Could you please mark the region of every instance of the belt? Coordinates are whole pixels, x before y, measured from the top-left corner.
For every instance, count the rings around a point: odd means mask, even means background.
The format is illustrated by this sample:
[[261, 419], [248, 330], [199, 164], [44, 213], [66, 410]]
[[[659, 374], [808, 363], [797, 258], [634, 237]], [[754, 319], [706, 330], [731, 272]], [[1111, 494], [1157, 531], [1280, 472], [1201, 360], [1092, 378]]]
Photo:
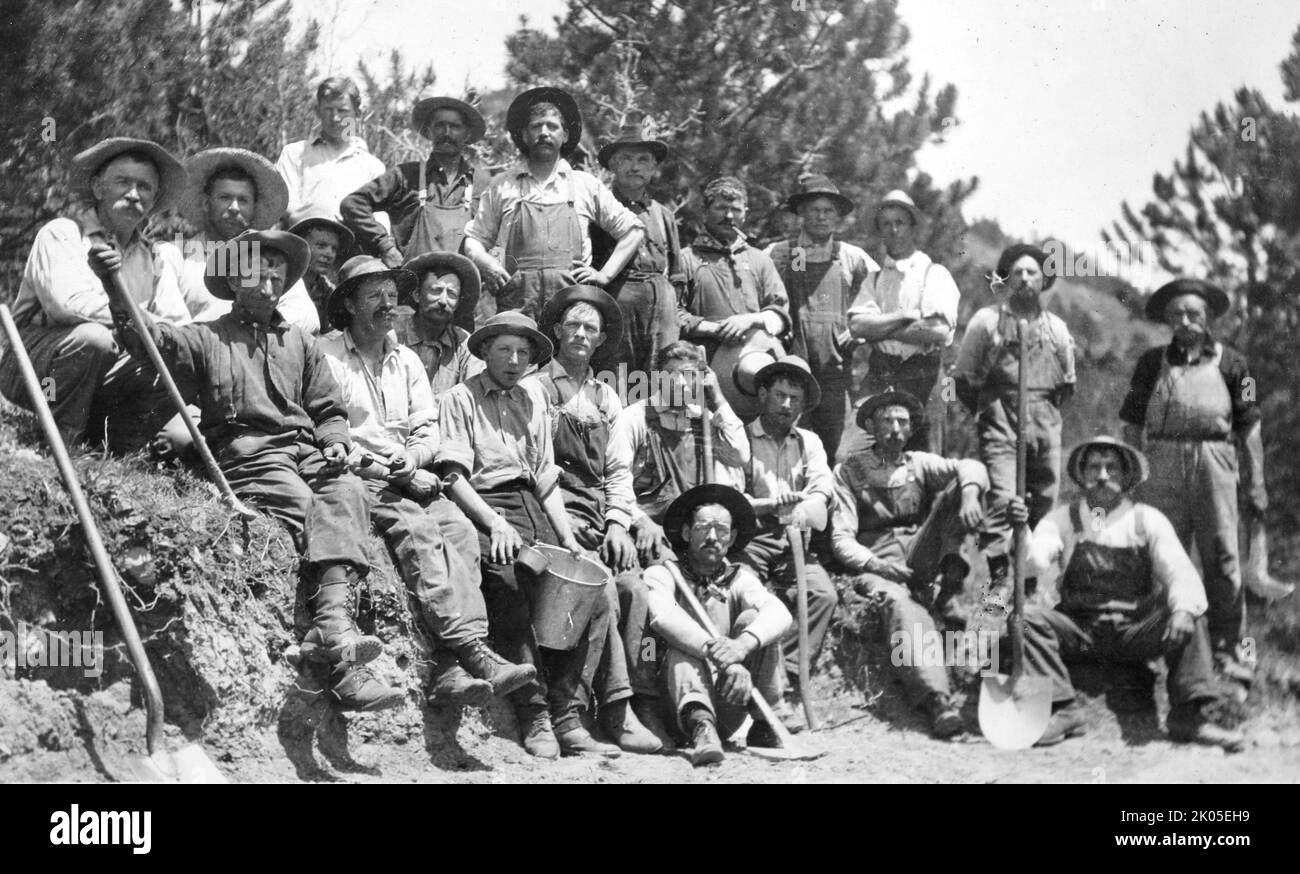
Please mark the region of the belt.
[[478, 490], [480, 494], [503, 493], [509, 492], [530, 491], [533, 489], [533, 483], [529, 480], [521, 477], [510, 480], [491, 487]]

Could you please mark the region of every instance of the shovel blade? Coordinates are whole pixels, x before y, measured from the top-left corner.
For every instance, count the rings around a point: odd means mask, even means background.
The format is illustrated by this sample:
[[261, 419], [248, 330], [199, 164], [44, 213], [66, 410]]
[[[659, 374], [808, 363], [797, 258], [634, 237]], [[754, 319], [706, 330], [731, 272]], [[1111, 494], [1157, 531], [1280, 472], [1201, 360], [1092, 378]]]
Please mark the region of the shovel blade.
[[158, 752], [146, 757], [134, 756], [129, 759], [127, 769], [136, 782], [174, 782], [196, 784], [227, 784], [227, 779], [198, 744], [189, 744], [172, 753]]
[[1051, 717], [1051, 685], [1047, 679], [1038, 677], [997, 675], [983, 679], [978, 710], [979, 723], [983, 734], [994, 746], [1003, 749], [1027, 749], [1043, 736]]
[[812, 750], [798, 745], [777, 748], [769, 747], [745, 747], [745, 753], [764, 759], [780, 761], [810, 761], [818, 759], [825, 755], [825, 751]]

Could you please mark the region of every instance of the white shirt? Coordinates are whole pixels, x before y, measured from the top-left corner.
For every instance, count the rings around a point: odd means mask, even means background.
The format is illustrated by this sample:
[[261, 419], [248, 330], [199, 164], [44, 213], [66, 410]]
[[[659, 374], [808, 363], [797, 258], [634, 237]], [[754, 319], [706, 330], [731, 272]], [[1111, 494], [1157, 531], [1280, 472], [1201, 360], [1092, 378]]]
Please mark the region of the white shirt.
[[336, 219], [340, 216], [339, 204], [342, 199], [384, 173], [386, 169], [382, 161], [371, 154], [365, 141], [358, 137], [350, 137], [341, 149], [329, 144], [319, 135], [285, 145], [275, 167], [286, 183], [289, 195], [288, 214], [294, 221], [307, 214], [316, 215], [326, 214]]
[[[879, 271], [862, 284], [861, 290], [849, 309], [849, 315], [882, 315], [902, 313], [921, 319], [936, 315], [946, 321], [948, 329], [944, 347], [952, 344], [958, 317], [960, 292], [950, 272], [918, 249], [906, 258], [899, 260], [886, 256]], [[872, 345], [883, 353], [904, 358], [927, 351], [922, 347], [887, 338]]]

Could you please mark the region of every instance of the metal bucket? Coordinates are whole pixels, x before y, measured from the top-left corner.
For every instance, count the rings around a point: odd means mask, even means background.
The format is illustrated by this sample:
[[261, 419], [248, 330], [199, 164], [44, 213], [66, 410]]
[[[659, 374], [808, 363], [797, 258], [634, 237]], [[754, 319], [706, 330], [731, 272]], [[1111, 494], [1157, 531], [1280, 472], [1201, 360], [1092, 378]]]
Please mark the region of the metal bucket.
[[572, 650], [577, 646], [587, 626], [598, 599], [605, 597], [604, 591], [611, 574], [602, 564], [587, 557], [575, 557], [566, 549], [545, 544], [524, 547], [517, 563], [533, 573], [535, 582], [524, 589], [529, 593], [533, 629], [538, 645], [554, 650]]

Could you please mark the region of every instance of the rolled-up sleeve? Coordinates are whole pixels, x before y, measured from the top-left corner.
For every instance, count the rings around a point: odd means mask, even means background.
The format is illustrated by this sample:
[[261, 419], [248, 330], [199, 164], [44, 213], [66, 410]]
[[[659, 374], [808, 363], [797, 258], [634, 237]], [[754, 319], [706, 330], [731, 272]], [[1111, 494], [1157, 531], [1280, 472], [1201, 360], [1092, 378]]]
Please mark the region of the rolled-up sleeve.
[[466, 236], [474, 239], [489, 250], [496, 245], [502, 219], [504, 203], [501, 187], [507, 176], [503, 175], [494, 179], [487, 189], [478, 200], [478, 205], [473, 217], [467, 224], [465, 230]]
[[595, 224], [618, 241], [634, 230], [645, 230], [645, 225], [634, 213], [620, 202], [608, 187], [595, 178], [585, 173], [578, 176], [589, 199], [592, 218]]

